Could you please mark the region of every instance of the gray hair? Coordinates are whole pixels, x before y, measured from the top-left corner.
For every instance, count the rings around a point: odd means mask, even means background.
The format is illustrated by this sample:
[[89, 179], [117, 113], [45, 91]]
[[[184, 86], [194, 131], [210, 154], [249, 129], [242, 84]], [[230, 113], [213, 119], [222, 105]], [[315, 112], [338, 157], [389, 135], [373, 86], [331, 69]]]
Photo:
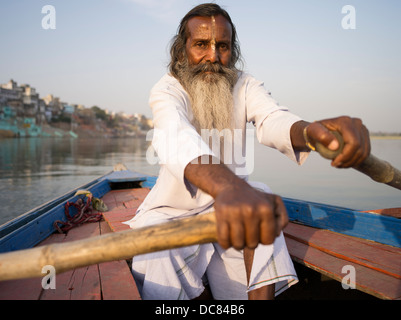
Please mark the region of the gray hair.
[[185, 48], [189, 33], [187, 26], [188, 22], [191, 18], [200, 16], [203, 17], [209, 17], [221, 15], [229, 22], [232, 28], [232, 35], [231, 44], [232, 50], [230, 67], [234, 68], [238, 61], [240, 62], [242, 67], [242, 58], [239, 43], [235, 26], [226, 10], [222, 9], [219, 5], [212, 3], [206, 3], [197, 6], [187, 13], [180, 23], [177, 34], [173, 39], [170, 50], [171, 60], [169, 64], [169, 68], [172, 75], [177, 78], [180, 68], [183, 66], [184, 62], [187, 58]]

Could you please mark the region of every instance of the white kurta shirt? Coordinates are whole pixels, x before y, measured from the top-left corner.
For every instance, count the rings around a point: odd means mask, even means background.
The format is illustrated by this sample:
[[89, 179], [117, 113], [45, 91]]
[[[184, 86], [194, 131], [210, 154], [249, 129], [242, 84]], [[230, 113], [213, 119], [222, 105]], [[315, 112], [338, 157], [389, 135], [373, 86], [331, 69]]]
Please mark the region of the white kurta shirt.
[[[132, 264], [133, 273], [144, 299], [193, 299], [204, 291], [202, 280], [205, 274], [211, 280], [210, 284], [214, 297], [218, 299], [247, 299], [246, 291], [275, 283], [276, 295], [298, 281], [296, 274], [286, 248], [284, 239], [282, 234], [272, 245], [260, 245], [256, 248], [249, 283], [247, 281], [242, 252], [231, 249], [225, 251], [217, 244], [205, 244], [147, 254], [134, 257]], [[165, 75], [152, 89], [149, 102], [153, 113], [154, 128], [152, 144], [160, 160], [160, 172], [156, 183], [138, 210], [136, 216], [126, 223], [132, 228], [137, 228], [166, 221], [172, 219], [209, 211], [213, 209], [213, 198], [188, 182], [184, 176], [184, 169], [189, 162], [202, 156], [213, 156], [219, 158], [219, 151], [205, 143], [192, 124], [193, 117], [189, 96], [179, 82], [173, 76]], [[290, 137], [290, 129], [293, 124], [301, 119], [289, 112], [287, 108], [278, 105], [266, 90], [263, 84], [247, 74], [241, 73], [233, 91], [234, 105], [233, 116], [234, 120], [233, 143], [231, 152], [224, 151], [224, 159], [229, 168], [239, 176], [247, 180], [247, 173], [244, 169], [244, 158], [234, 155], [243, 154], [247, 150], [246, 143], [247, 123], [253, 123], [256, 129], [256, 136], [261, 143], [278, 150], [300, 164], [305, 160], [308, 153], [297, 153], [293, 150]], [[264, 192], [269, 192], [268, 188], [263, 187]], [[226, 154], [233, 156], [227, 159]]]
[[[127, 223], [134, 228], [140, 227], [176, 217], [189, 215], [198, 213], [212, 206], [214, 201], [211, 196], [191, 185], [184, 177], [184, 170], [187, 164], [201, 156], [210, 155], [218, 157], [214, 151], [204, 142], [192, 124], [193, 115], [189, 96], [177, 79], [166, 73], [151, 91], [149, 103], [153, 113], [154, 130], [152, 144], [160, 160], [160, 172], [156, 183], [138, 210], [136, 217]], [[256, 135], [259, 142], [265, 145], [276, 149], [300, 164], [306, 159], [308, 152], [294, 152], [290, 137], [290, 129], [293, 124], [301, 119], [297, 116], [289, 112], [288, 108], [279, 105], [265, 88], [263, 83], [245, 73], [240, 73], [239, 78], [233, 90], [234, 106], [234, 137], [233, 152], [245, 152], [246, 146], [247, 123], [253, 123], [256, 129]], [[247, 174], [244, 167], [244, 158], [233, 155], [228, 166], [238, 175], [247, 179]], [[148, 215], [152, 211], [156, 211], [153, 215]]]

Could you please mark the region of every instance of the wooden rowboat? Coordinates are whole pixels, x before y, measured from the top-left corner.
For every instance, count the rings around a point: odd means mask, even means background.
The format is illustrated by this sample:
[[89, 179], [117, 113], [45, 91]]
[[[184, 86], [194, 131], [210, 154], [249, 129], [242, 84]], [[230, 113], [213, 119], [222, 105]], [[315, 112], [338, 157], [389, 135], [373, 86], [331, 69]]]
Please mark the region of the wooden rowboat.
[[[382, 299], [401, 299], [401, 222], [400, 218], [401, 208], [374, 212], [365, 212], [293, 199], [283, 198], [291, 221], [284, 232], [289, 252], [292, 258], [296, 263], [307, 267], [329, 278], [346, 284], [372, 296]], [[124, 169], [115, 170], [33, 210], [7, 223], [0, 227], [0, 254], [56, 243], [64, 243], [110, 233], [122, 232], [130, 227], [122, 223], [134, 216], [137, 208], [155, 183], [155, 177], [138, 173]], [[123, 259], [95, 264], [66, 271], [56, 275], [55, 289], [42, 282], [48, 271], [43, 270], [43, 278], [34, 278], [0, 281], [0, 300], [15, 300], [20, 299], [35, 300], [70, 299], [137, 300], [141, 299], [127, 261]], [[65, 233], [58, 233], [55, 227], [55, 221], [67, 221], [65, 212], [66, 204], [77, 203], [84, 196], [75, 194], [80, 188], [90, 191], [94, 197], [101, 198], [109, 209], [102, 213], [100, 221], [82, 224]]]

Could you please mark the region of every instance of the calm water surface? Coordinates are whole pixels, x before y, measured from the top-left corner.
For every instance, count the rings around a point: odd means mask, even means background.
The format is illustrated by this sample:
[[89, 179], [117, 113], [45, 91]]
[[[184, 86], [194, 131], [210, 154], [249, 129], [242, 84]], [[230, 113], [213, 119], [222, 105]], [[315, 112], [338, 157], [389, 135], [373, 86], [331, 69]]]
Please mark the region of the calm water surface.
[[[118, 163], [123, 163], [131, 170], [153, 175], [157, 175], [159, 169], [157, 165], [149, 165], [146, 159], [146, 152], [150, 144], [144, 139], [63, 139], [41, 138], [24, 138], [20, 139], [0, 139], [0, 225], [15, 217], [90, 181], [108, 172]], [[401, 191], [377, 183], [353, 169], [341, 170], [331, 168], [330, 162], [313, 153], [303, 166], [298, 166], [276, 151], [255, 144], [253, 169], [250, 179], [262, 181], [271, 187], [274, 192], [283, 196], [359, 209], [375, 209], [393, 207], [401, 207]], [[372, 140], [372, 153], [379, 157], [388, 161], [396, 167], [401, 169], [401, 140]]]

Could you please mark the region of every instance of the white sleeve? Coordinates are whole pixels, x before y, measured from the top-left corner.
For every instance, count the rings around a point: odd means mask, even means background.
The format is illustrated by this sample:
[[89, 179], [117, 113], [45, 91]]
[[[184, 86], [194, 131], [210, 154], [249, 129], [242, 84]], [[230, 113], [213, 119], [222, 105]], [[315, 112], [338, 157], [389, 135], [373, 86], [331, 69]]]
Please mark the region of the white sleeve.
[[188, 183], [184, 177], [184, 169], [189, 163], [198, 157], [208, 155], [215, 156], [211, 149], [202, 139], [190, 121], [192, 114], [188, 108], [187, 96], [174, 86], [163, 85], [165, 86], [155, 86], [152, 90], [150, 96], [149, 103], [153, 113], [154, 131], [152, 144], [160, 160], [160, 165], [164, 165], [177, 180], [182, 181], [186, 184], [188, 190], [193, 194], [197, 189]]
[[299, 164], [303, 164], [310, 152], [295, 152], [292, 146], [290, 135], [291, 125], [303, 119], [291, 113], [287, 107], [281, 106], [272, 98], [270, 94], [265, 88], [263, 83], [252, 78], [247, 81], [246, 92], [247, 121], [253, 123], [256, 127], [256, 133], [259, 142], [265, 145], [276, 149], [284, 154], [289, 158]]

